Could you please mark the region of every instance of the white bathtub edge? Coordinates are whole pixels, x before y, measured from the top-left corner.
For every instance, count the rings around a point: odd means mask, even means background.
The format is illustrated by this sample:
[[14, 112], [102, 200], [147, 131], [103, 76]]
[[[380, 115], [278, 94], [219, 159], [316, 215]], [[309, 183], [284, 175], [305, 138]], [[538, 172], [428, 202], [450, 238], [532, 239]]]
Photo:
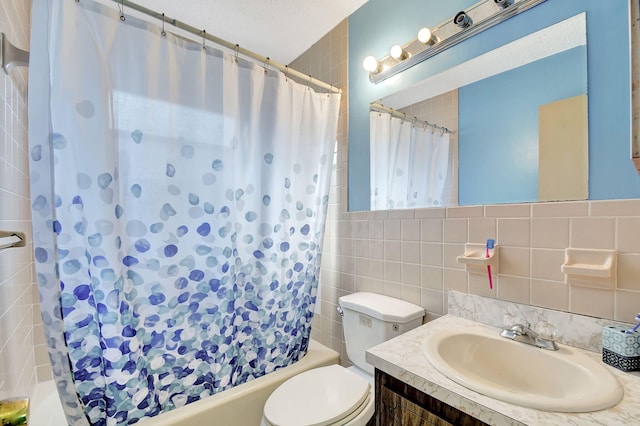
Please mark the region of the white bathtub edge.
[[[216, 426], [245, 426], [259, 423], [266, 400], [276, 387], [291, 377], [307, 370], [339, 362], [339, 354], [333, 350], [311, 339], [308, 352], [300, 361], [259, 378], [163, 414], [142, 420], [141, 424], [153, 424], [153, 426], [173, 426], [187, 424], [210, 424], [214, 418]], [[37, 426], [68, 426], [57, 392], [55, 382], [52, 380], [36, 384], [30, 399], [30, 407], [29, 424]]]
[[30, 398], [30, 409], [28, 421], [28, 425], [47, 426], [67, 426], [67, 421], [58, 395], [56, 386], [54, 380], [42, 382], [36, 384]]

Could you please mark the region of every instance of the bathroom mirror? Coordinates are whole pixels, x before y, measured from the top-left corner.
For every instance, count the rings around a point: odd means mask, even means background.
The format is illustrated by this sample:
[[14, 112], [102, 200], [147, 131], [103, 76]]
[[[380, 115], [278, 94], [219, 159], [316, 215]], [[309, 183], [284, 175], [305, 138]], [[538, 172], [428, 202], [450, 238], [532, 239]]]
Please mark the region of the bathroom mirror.
[[631, 155], [633, 163], [639, 174], [640, 172], [640, 49], [640, 3], [636, 0], [630, 0], [630, 33], [632, 74], [631, 75], [632, 103], [632, 124]]
[[[399, 110], [457, 90], [458, 122], [451, 152], [457, 152], [458, 205], [471, 205], [588, 199], [587, 41], [586, 36], [586, 14], [581, 13], [495, 49], [376, 101], [387, 107]], [[416, 118], [434, 123], [434, 119], [427, 115]]]

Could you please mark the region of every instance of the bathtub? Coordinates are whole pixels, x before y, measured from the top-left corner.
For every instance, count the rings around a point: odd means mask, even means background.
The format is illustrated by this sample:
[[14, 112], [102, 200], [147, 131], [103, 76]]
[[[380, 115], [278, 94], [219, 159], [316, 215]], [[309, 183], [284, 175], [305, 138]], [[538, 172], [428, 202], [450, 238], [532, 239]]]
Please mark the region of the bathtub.
[[[296, 363], [259, 378], [155, 417], [148, 418], [138, 423], [143, 425], [164, 426], [189, 425], [244, 426], [259, 425], [266, 400], [276, 387], [291, 377], [309, 369], [339, 363], [339, 354], [331, 349], [311, 339], [308, 351], [304, 358]], [[50, 381], [37, 384], [31, 399], [31, 406], [29, 424], [40, 426], [67, 426], [66, 420], [58, 398], [54, 382]]]
[[56, 390], [55, 382], [52, 380], [36, 384], [35, 388], [30, 397], [30, 409], [28, 421], [28, 425], [49, 426], [67, 426], [67, 422]]

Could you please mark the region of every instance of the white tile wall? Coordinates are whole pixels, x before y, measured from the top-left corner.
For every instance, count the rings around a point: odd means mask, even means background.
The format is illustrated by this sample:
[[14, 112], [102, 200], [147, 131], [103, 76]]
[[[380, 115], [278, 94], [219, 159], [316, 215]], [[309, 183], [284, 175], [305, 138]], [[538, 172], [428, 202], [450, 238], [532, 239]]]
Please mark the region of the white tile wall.
[[[26, 89], [27, 85], [27, 69], [12, 69], [10, 77], [0, 70], [0, 230], [26, 232], [28, 243], [26, 247], [6, 249], [0, 252], [0, 398], [29, 394], [31, 386], [35, 383], [37, 375], [36, 365], [47, 362], [46, 355], [33, 349], [37, 345], [41, 350], [43, 341], [37, 304], [38, 299], [34, 276], [31, 237], [28, 167]], [[31, 0], [0, 1], [0, 32], [5, 33], [11, 43], [24, 50], [29, 50], [29, 28]]]

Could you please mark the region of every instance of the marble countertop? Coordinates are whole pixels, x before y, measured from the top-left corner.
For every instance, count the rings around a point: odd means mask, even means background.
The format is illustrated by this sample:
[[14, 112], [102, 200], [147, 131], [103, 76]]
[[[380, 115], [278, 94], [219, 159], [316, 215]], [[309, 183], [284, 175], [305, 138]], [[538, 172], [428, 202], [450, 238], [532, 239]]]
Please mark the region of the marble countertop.
[[[458, 328], [482, 324], [452, 315], [446, 315], [370, 349], [366, 352], [366, 360], [380, 370], [458, 409], [491, 425], [542, 425], [546, 426], [559, 425], [574, 425], [578, 426], [589, 425], [623, 425], [640, 424], [640, 373], [626, 373], [604, 364], [616, 377], [624, 387], [624, 398], [620, 403], [610, 409], [586, 413], [562, 413], [548, 412], [526, 408], [497, 400], [483, 395], [459, 385], [442, 374], [428, 362], [421, 349], [421, 342], [431, 333], [444, 329]], [[578, 349], [585, 354], [601, 362], [601, 354]]]

